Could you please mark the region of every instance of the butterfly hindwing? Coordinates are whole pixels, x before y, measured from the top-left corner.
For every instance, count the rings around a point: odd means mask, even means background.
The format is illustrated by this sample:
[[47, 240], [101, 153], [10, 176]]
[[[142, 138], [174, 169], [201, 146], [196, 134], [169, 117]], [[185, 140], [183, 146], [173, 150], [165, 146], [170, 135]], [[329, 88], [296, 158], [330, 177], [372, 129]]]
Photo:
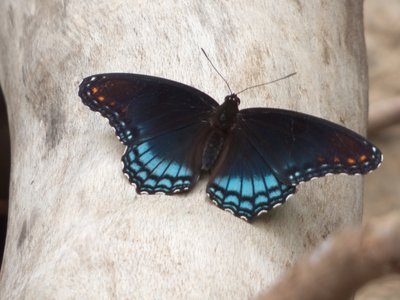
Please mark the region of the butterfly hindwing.
[[293, 194], [296, 190], [295, 186], [285, 184], [279, 181], [263, 158], [249, 142], [243, 129], [237, 128], [231, 132], [226, 140], [224, 148], [212, 173], [207, 188], [207, 192], [213, 202], [223, 209], [230, 211], [235, 215], [247, 220], [251, 220], [258, 215], [271, 209], [275, 206], [279, 205], [285, 202], [289, 195]]
[[150, 194], [159, 193], [170, 194], [189, 190], [193, 184], [197, 181], [200, 173], [201, 161], [201, 145], [203, 142], [204, 133], [207, 129], [206, 125], [201, 124], [192, 125], [158, 136], [141, 143], [128, 146], [126, 151], [122, 158], [124, 166], [123, 172], [128, 176], [130, 182], [136, 185], [137, 192]]
[[161, 78], [136, 74], [113, 73], [109, 74], [99, 74], [85, 78], [80, 86], [79, 95], [85, 105], [89, 106], [92, 110], [97, 111], [107, 118], [116, 131], [117, 135], [124, 144], [140, 143], [157, 136], [189, 125], [201, 122], [208, 117], [210, 113], [218, 107], [218, 103], [206, 94], [192, 87], [173, 81]]
[[348, 129], [328, 121], [312, 116], [292, 111], [268, 108], [252, 108], [239, 111], [240, 125], [244, 130], [249, 140], [272, 169], [279, 180], [288, 184], [296, 184], [300, 182], [307, 181], [315, 177], [321, 177], [329, 173], [364, 174], [378, 167], [382, 159], [381, 152], [363, 137]]

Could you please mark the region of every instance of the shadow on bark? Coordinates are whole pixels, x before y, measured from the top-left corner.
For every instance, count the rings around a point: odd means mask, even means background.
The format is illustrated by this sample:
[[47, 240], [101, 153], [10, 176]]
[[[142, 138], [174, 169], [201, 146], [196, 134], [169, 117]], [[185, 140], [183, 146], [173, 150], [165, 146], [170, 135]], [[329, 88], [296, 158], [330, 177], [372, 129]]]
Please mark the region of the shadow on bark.
[[10, 167], [10, 140], [6, 106], [4, 96], [0, 87], [0, 268], [1, 266], [4, 250], [6, 234], [7, 224], [7, 213], [9, 189]]

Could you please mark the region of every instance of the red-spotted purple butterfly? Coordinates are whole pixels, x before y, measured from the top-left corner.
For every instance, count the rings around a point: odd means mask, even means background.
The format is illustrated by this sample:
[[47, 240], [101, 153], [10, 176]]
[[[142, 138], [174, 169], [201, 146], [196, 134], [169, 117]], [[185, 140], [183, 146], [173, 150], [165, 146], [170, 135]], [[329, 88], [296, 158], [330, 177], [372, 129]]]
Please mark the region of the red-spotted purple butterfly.
[[210, 172], [210, 177], [207, 187], [207, 194], [217, 206], [243, 219], [249, 220], [285, 202], [288, 197], [294, 193], [299, 183], [332, 173], [365, 174], [377, 168], [381, 164], [382, 156], [378, 148], [357, 133], [326, 120], [293, 111], [270, 108], [253, 108], [238, 110], [240, 100], [235, 92], [225, 97], [224, 103], [220, 105], [208, 95], [188, 85], [161, 78], [136, 74], [116, 73], [95, 75], [85, 78], [79, 87], [79, 94], [84, 104], [107, 118], [122, 143], [127, 147], [122, 159], [124, 166], [123, 171], [135, 186], [137, 193], [146, 194], [164, 193], [171, 194], [189, 191], [195, 184], [201, 173]]

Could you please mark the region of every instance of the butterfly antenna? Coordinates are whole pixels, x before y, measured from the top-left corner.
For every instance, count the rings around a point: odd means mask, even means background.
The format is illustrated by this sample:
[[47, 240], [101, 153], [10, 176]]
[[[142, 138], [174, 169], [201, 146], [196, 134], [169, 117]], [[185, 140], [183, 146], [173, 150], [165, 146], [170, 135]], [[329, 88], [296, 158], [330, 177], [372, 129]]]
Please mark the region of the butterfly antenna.
[[277, 82], [278, 81], [288, 78], [296, 74], [297, 74], [297, 72], [293, 72], [295, 73], [292, 73], [281, 78], [268, 82], [263, 83], [248, 87], [236, 93], [236, 95], [238, 95], [243, 92], [247, 91], [247, 90], [262, 86]]
[[226, 84], [231, 94], [233, 94], [233, 93], [228, 82], [227, 81], [221, 74], [214, 65], [208, 56], [203, 48], [201, 48], [202, 51], [205, 56], [213, 68], [217, 73], [223, 80]]

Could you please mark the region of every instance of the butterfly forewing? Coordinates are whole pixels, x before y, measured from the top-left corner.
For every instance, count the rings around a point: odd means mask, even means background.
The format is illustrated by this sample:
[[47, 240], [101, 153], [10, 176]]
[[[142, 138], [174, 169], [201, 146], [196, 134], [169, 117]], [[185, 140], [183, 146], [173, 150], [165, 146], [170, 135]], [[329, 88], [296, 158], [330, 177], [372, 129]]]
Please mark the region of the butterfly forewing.
[[125, 145], [143, 142], [150, 138], [205, 120], [211, 112], [218, 107], [218, 103], [207, 95], [196, 89], [180, 83], [156, 77], [133, 74], [123, 74], [113, 73], [111, 74], [101, 74], [88, 77], [84, 79], [80, 86], [79, 95], [85, 104], [95, 111], [99, 112], [105, 117], [109, 119], [110, 123], [116, 130], [116, 134]]
[[280, 181], [290, 184], [296, 184], [303, 181], [307, 181], [315, 177], [320, 177], [330, 173], [364, 174], [378, 167], [382, 158], [381, 152], [363, 137], [348, 129], [323, 119], [296, 112], [278, 109], [262, 108], [240, 110], [240, 123], [251, 143], [257, 150], [272, 169]]

